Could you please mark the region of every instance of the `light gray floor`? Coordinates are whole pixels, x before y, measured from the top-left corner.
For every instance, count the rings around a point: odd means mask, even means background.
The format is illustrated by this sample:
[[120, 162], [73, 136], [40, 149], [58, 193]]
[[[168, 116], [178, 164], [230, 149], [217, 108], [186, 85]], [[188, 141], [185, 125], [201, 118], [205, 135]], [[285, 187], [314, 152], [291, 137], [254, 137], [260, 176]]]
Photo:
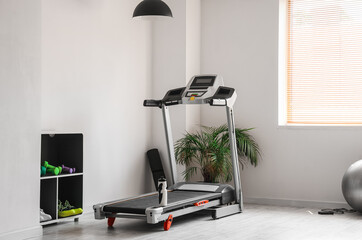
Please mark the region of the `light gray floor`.
[[276, 239], [281, 240], [305, 239], [312, 240], [316, 239], [321, 240], [348, 239], [362, 239], [362, 214], [358, 213], [346, 213], [343, 215], [317, 215], [318, 209], [314, 209], [283, 207], [256, 205], [246, 205], [243, 213], [216, 220], [212, 220], [210, 216], [201, 213], [187, 216], [180, 217], [175, 219], [169, 231], [163, 231], [163, 224], [150, 225], [141, 220], [125, 219], [117, 219], [113, 228], [108, 228], [106, 220], [94, 220], [93, 215], [89, 214], [82, 216], [78, 222], [70, 221], [44, 227], [43, 232], [43, 237], [37, 238], [32, 238], [32, 240], [47, 240], [53, 239], [72, 240], [95, 239], [99, 240], [108, 239], [218, 239], [248, 239], [256, 240], [265, 239], [272, 240]]

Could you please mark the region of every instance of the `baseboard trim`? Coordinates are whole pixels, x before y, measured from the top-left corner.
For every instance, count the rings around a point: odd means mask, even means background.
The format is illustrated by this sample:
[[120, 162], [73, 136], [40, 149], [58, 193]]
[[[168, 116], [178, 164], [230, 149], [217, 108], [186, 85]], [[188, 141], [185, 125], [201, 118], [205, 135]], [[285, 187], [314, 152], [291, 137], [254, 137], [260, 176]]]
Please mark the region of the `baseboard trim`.
[[334, 202], [314, 201], [304, 200], [284, 199], [280, 199], [262, 198], [246, 197], [248, 198], [244, 198], [244, 202], [246, 203], [262, 205], [269, 205], [280, 206], [295, 207], [316, 208], [345, 208], [350, 209], [351, 207], [345, 202]]
[[42, 236], [43, 233], [42, 228], [41, 226], [36, 226], [34, 227], [28, 228], [14, 231], [0, 234], [0, 240], [18, 240], [22, 239], [22, 240], [30, 238]]

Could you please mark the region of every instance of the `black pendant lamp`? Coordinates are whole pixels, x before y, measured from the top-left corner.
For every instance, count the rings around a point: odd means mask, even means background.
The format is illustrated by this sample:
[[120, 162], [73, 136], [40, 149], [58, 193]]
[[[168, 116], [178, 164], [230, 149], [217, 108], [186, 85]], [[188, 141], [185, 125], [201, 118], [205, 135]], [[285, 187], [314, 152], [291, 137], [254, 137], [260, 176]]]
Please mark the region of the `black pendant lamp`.
[[166, 3], [165, 3], [161, 0], [143, 0], [142, 2], [138, 4], [133, 13], [133, 17], [152, 16], [158, 16], [173, 17], [171, 10]]

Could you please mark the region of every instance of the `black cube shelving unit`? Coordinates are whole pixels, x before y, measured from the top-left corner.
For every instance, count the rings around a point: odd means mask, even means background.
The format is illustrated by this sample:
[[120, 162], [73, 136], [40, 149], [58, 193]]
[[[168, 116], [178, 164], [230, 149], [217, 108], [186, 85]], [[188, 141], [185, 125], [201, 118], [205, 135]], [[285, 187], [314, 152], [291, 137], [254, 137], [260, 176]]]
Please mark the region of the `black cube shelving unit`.
[[62, 201], [63, 204], [66, 200], [76, 208], [83, 208], [83, 134], [79, 133], [58, 133], [56, 134], [50, 133], [41, 135], [41, 165], [43, 165], [46, 160], [50, 165], [57, 166], [64, 165], [76, 169], [75, 173], [62, 173], [58, 175], [53, 175], [48, 173], [44, 176], [40, 176], [40, 208], [44, 210], [44, 212], [52, 216], [52, 220], [39, 223], [42, 225], [56, 223], [62, 220], [71, 219], [78, 220], [79, 215], [63, 218], [58, 217], [58, 200]]

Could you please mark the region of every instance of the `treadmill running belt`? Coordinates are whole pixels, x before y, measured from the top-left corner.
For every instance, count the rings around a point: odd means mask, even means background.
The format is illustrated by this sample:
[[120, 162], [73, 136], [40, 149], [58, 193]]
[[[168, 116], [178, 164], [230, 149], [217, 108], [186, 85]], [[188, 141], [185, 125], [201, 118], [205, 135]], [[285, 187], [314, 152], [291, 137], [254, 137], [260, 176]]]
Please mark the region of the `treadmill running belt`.
[[[120, 213], [145, 214], [145, 210], [149, 207], [158, 206], [158, 194], [154, 194], [138, 198], [122, 201], [117, 202], [103, 206], [103, 212]], [[165, 210], [169, 211], [170, 210], [174, 209], [197, 202], [203, 200], [210, 200], [217, 199], [221, 197], [221, 193], [200, 192], [196, 191], [172, 191], [168, 193], [168, 205]], [[170, 206], [173, 202], [174, 203], [181, 201], [186, 201], [182, 205]], [[190, 201], [186, 200], [190, 199]]]

